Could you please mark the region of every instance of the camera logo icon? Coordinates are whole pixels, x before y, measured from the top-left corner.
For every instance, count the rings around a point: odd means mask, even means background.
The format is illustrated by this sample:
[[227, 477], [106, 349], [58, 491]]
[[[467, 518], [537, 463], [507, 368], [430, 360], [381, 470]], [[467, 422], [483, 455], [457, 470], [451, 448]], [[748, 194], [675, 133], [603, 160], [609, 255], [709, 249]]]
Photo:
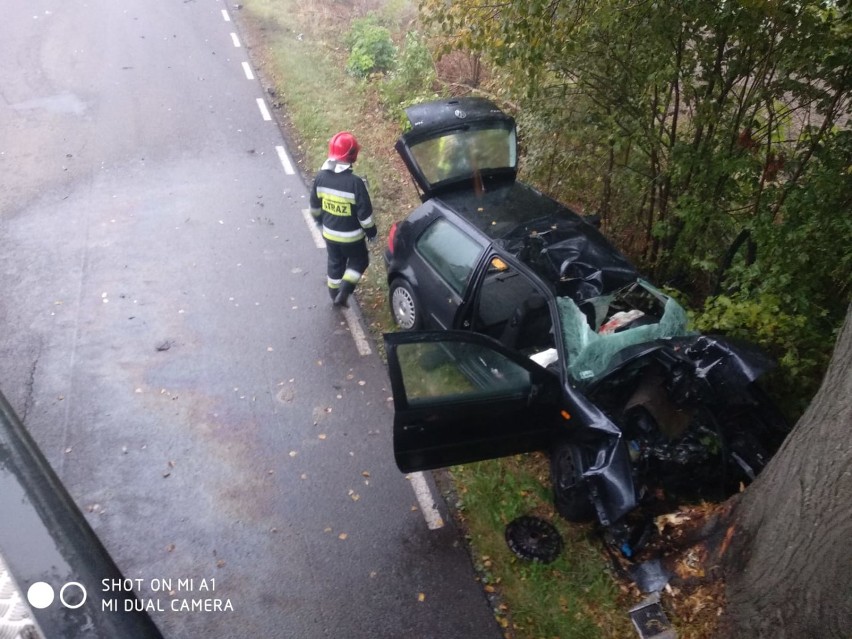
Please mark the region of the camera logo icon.
[[[27, 599], [30, 605], [36, 609], [45, 609], [52, 605], [56, 597], [56, 593], [51, 585], [45, 582], [36, 582], [31, 585], [27, 591]], [[63, 585], [59, 592], [59, 601], [65, 608], [72, 609], [80, 608], [85, 602], [87, 598], [87, 590], [81, 583], [72, 581]]]

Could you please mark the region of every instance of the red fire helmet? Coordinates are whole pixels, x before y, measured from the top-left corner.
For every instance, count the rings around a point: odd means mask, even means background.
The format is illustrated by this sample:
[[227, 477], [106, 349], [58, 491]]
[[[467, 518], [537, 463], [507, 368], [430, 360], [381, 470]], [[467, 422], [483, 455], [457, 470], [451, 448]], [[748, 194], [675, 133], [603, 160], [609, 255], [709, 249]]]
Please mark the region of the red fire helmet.
[[329, 142], [329, 153], [328, 157], [337, 161], [353, 163], [357, 158], [360, 147], [355, 137], [351, 133], [343, 131], [334, 135]]

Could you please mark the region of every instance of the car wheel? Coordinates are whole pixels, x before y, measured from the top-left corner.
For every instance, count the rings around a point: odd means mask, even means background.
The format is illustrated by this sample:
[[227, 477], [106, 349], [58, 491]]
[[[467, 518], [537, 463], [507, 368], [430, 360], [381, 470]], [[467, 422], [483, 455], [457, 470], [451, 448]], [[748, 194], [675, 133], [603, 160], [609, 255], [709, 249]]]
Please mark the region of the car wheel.
[[416, 330], [420, 328], [422, 324], [420, 305], [416, 295], [411, 286], [406, 280], [400, 278], [394, 280], [391, 284], [389, 291], [389, 298], [391, 309], [395, 322], [400, 329], [405, 330]]
[[579, 455], [576, 447], [567, 442], [560, 442], [551, 450], [551, 479], [554, 496], [554, 504], [557, 511], [562, 517], [571, 522], [586, 522], [594, 519], [595, 511], [587, 488], [577, 467], [575, 455]]

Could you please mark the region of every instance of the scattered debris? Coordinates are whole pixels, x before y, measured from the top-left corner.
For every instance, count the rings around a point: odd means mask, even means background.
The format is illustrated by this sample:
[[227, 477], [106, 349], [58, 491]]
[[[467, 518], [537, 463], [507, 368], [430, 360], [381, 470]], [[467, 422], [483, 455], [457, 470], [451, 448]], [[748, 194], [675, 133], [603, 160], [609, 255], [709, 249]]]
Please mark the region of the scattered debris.
[[630, 610], [630, 617], [641, 639], [676, 639], [677, 635], [660, 604], [658, 595], [654, 595]]
[[513, 520], [506, 526], [505, 533], [506, 542], [512, 552], [522, 559], [544, 563], [550, 563], [556, 559], [563, 549], [563, 540], [557, 529], [551, 523], [539, 518], [530, 516], [522, 516]]
[[657, 593], [665, 588], [672, 576], [670, 572], [666, 570], [659, 559], [652, 559], [641, 563], [633, 565], [628, 571], [631, 578], [636, 584], [642, 593]]

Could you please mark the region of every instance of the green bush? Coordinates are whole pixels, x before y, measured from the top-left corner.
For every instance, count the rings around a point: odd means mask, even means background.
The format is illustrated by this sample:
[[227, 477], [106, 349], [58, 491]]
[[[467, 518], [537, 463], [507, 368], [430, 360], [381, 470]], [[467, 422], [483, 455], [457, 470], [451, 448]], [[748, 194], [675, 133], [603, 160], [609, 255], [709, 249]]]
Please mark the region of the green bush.
[[359, 77], [366, 77], [373, 73], [385, 73], [394, 67], [397, 52], [388, 29], [380, 25], [376, 17], [372, 15], [366, 17], [353, 20], [350, 31], [345, 40], [350, 53], [346, 68], [349, 73]]
[[379, 88], [381, 97], [386, 107], [394, 118], [404, 120], [403, 108], [413, 103], [435, 98], [434, 88], [436, 73], [432, 55], [423, 38], [419, 33], [413, 31], [406, 34], [404, 47], [393, 72], [386, 77]]

